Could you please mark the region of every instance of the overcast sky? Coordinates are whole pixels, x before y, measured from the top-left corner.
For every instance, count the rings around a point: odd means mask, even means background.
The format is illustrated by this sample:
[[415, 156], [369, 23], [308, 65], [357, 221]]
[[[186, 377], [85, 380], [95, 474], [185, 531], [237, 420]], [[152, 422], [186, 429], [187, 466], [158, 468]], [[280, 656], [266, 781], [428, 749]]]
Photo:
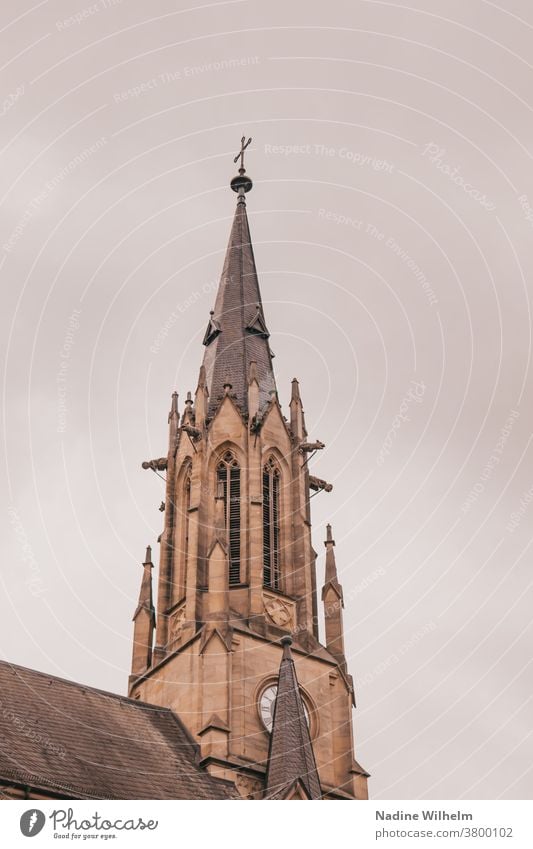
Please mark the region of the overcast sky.
[[0, 268], [3, 298], [0, 339], [3, 363], [4, 497], [0, 653], [5, 659], [117, 692], [125, 692], [130, 663], [132, 624], [144, 550], [161, 532], [163, 481], [140, 468], [143, 460], [165, 454], [171, 391], [194, 390], [203, 351], [201, 343], [222, 263], [236, 198], [228, 187], [242, 133], [253, 137], [246, 163], [254, 182], [248, 210], [281, 400], [287, 410], [291, 377], [299, 377], [310, 437], [328, 445], [312, 462], [312, 472], [335, 485], [312, 500], [313, 530], [322, 581], [325, 523], [332, 521], [346, 605], [347, 656], [357, 686], [356, 756], [371, 773], [372, 798], [530, 798], [532, 782], [532, 661], [531, 652], [533, 479], [530, 291], [533, 266], [532, 9], [528, 0], [414, 0], [409, 6], [380, 0], [187, 2], [4, 0], [0, 14]]

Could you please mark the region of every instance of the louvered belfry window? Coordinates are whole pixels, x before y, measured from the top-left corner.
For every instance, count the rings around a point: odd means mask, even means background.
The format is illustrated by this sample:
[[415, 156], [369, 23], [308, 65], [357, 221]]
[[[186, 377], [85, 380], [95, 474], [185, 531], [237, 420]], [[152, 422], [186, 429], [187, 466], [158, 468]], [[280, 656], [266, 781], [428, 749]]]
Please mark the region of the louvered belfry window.
[[263, 469], [263, 582], [265, 586], [276, 590], [280, 589], [280, 498], [280, 472], [274, 461], [270, 459]]
[[[182, 561], [183, 563], [183, 568], [182, 573], [184, 577], [186, 574], [189, 544], [190, 517], [191, 495], [191, 478], [192, 470], [190, 466], [189, 466], [186, 472], [184, 484], [184, 507], [185, 515], [183, 548], [184, 548]], [[183, 580], [183, 585], [185, 585], [185, 580]]]
[[229, 553], [229, 585], [237, 585], [241, 583], [240, 568], [240, 541], [241, 537], [240, 528], [240, 504], [241, 500], [240, 483], [240, 468], [236, 459], [229, 450], [224, 455], [217, 468], [217, 486], [221, 483], [223, 487], [225, 514], [225, 520], [227, 535], [227, 542]]

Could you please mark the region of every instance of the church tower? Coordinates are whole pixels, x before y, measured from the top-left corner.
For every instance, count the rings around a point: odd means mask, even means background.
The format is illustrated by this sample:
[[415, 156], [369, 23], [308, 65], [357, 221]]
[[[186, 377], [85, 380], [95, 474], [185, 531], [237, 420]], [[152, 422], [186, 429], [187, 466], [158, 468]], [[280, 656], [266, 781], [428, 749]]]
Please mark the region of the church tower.
[[[278, 399], [266, 318], [264, 314], [246, 210], [246, 195], [253, 185], [244, 168], [244, 138], [239, 173], [231, 183], [237, 202], [217, 296], [203, 339], [204, 352], [194, 399], [189, 391], [180, 414], [177, 394], [172, 395], [167, 456], [143, 463], [144, 467], [166, 473], [164, 528], [161, 536], [155, 629], [151, 586], [152, 560], [148, 552], [143, 567], [141, 593], [134, 621], [134, 647], [130, 696], [175, 710], [200, 746], [202, 763], [214, 775], [233, 781], [245, 798], [274, 798], [284, 780], [293, 782], [290, 798], [367, 799], [367, 774], [355, 761], [352, 722], [354, 692], [344, 653], [342, 615], [343, 597], [337, 574], [331, 527], [327, 527], [325, 584], [322, 593], [326, 646], [319, 643], [316, 556], [311, 540], [310, 490], [330, 490], [332, 486], [308, 473], [309, 454], [325, 446], [308, 438], [298, 380], [292, 381], [289, 419], [285, 418]], [[299, 761], [310, 779], [299, 774]], [[284, 748], [292, 751], [292, 758], [284, 758]]]

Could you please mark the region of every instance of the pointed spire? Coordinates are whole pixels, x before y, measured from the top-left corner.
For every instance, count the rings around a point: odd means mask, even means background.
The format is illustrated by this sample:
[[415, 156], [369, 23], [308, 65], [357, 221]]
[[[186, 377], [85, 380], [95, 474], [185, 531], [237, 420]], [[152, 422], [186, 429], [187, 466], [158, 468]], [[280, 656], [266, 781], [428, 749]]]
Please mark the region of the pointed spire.
[[344, 606], [342, 587], [339, 583], [334, 549], [335, 545], [330, 524], [328, 524], [325, 543], [326, 553], [325, 582], [322, 591], [322, 600], [324, 605], [326, 647], [345, 669], [346, 664], [344, 652], [344, 644], [342, 610]]
[[194, 420], [193, 403], [192, 394], [188, 390], [185, 402], [185, 409], [182, 418], [182, 425], [186, 424], [194, 424]]
[[146, 549], [145, 558], [143, 562], [143, 573], [141, 581], [138, 604], [133, 617], [134, 621], [136, 619], [141, 610], [147, 610], [151, 618], [155, 620], [155, 609], [153, 605], [152, 580], [152, 571], [153, 567], [151, 546], [149, 544]]
[[175, 390], [172, 394], [171, 403], [171, 408], [168, 419], [169, 423], [174, 415], [179, 415], [178, 410], [178, 394]]
[[267, 766], [266, 798], [284, 798], [288, 791], [298, 782], [302, 784], [310, 799], [320, 799], [322, 795], [321, 788], [303, 702], [290, 649], [293, 640], [288, 635], [282, 638], [283, 656], [281, 660]]
[[177, 443], [177, 438], [179, 427], [178, 396], [178, 394], [175, 390], [172, 395], [171, 406], [168, 417], [169, 431], [169, 454], [173, 454]]
[[246, 210], [245, 194], [252, 186], [241, 165], [240, 176], [232, 180], [232, 187], [238, 194], [238, 199], [214, 309], [211, 314], [204, 340], [206, 348], [203, 361], [206, 370], [209, 395], [208, 413], [210, 417], [214, 415], [224, 395], [224, 384], [230, 381], [235, 402], [243, 414], [248, 413], [248, 376], [251, 362], [255, 361], [259, 391], [259, 408], [265, 407], [270, 399], [270, 391], [276, 388], [271, 353], [268, 342], [268, 331], [264, 314]]
[[152, 585], [152, 572], [153, 568], [151, 546], [147, 546], [143, 568], [143, 573], [139, 595], [138, 604], [133, 617], [134, 623], [134, 631], [131, 676], [130, 680], [144, 672], [152, 664], [152, 655], [153, 637], [155, 626], [155, 609], [153, 604]]
[[200, 368], [198, 383], [195, 395], [194, 409], [195, 411], [195, 423], [198, 428], [203, 428], [205, 422], [205, 418], [207, 414], [208, 394], [206, 383], [206, 375], [205, 368], [202, 364]]
[[305, 418], [298, 380], [294, 377], [291, 384], [290, 418], [291, 430], [295, 437], [301, 442], [306, 438], [307, 434], [305, 423]]
[[337, 587], [342, 597], [342, 589], [338, 581], [338, 577], [334, 550], [335, 542], [332, 535], [332, 526], [328, 523], [326, 527], [326, 540], [324, 544], [326, 548], [326, 556], [325, 579], [325, 584], [332, 583]]

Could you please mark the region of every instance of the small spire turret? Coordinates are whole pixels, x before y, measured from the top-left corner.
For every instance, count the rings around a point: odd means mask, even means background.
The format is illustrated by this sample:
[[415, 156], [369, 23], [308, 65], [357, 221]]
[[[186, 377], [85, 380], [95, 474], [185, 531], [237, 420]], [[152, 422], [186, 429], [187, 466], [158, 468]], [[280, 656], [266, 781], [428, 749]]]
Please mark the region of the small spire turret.
[[267, 766], [266, 789], [266, 798], [284, 799], [290, 798], [290, 794], [297, 785], [301, 785], [307, 799], [319, 799], [323, 796], [314, 755], [308, 724], [291, 651], [292, 638], [287, 635], [282, 638], [283, 654], [279, 670], [277, 696], [275, 704]]
[[149, 668], [152, 662], [152, 653], [153, 637], [155, 626], [155, 609], [153, 604], [152, 583], [152, 571], [153, 567], [151, 546], [147, 545], [145, 556], [143, 564], [143, 571], [137, 607], [133, 616], [134, 626], [134, 634], [132, 664], [131, 672], [133, 677], [137, 677]]
[[186, 396], [185, 405], [185, 409], [182, 418], [182, 426], [185, 424], [191, 425], [194, 424], [194, 417], [193, 404], [194, 404], [191, 391], [188, 391]]
[[172, 456], [176, 448], [178, 435], [180, 418], [178, 410], [178, 394], [175, 390], [172, 394], [171, 407], [168, 417], [169, 431], [169, 455]]
[[290, 419], [290, 424], [293, 435], [301, 442], [307, 437], [307, 433], [305, 425], [305, 418], [298, 380], [294, 377], [291, 384]]
[[206, 375], [205, 366], [203, 365], [200, 367], [198, 383], [195, 395], [194, 409], [195, 413], [195, 424], [200, 430], [203, 428], [207, 414], [207, 409], [209, 393], [208, 392], [206, 382]]
[[326, 647], [345, 667], [342, 609], [344, 606], [342, 586], [339, 584], [334, 550], [335, 544], [332, 533], [332, 527], [328, 523], [325, 543], [326, 553], [325, 582], [322, 591], [322, 599], [324, 604]]

